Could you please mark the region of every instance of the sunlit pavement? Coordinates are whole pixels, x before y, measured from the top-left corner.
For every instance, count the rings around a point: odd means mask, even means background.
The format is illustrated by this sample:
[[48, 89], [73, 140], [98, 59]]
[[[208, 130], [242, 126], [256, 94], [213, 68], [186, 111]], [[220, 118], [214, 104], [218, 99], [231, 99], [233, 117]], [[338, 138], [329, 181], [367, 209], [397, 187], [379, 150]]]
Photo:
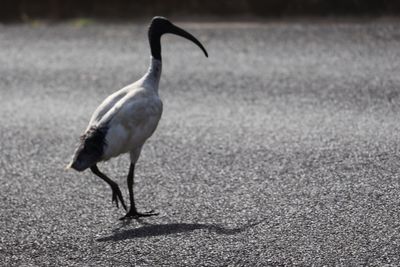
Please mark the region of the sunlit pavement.
[[[87, 171], [80, 173], [64, 169], [94, 109], [106, 96], [141, 77], [150, 62], [146, 31], [147, 25], [94, 23], [87, 25], [64, 23], [55, 25], [27, 24], [0, 26], [0, 230], [0, 262], [5, 266], [59, 266], [64, 265], [87, 266], [199, 266], [250, 266], [313, 265], [317, 266], [396, 265], [400, 262], [400, 179], [399, 175], [400, 105], [400, 23], [391, 20], [326, 22], [302, 21], [235, 24], [189, 23], [180, 24], [201, 40], [209, 52], [208, 60], [194, 44], [175, 36], [163, 37], [163, 72], [159, 91], [164, 103], [164, 113], [157, 131], [145, 146], [137, 166], [135, 193], [140, 210], [156, 209], [160, 216], [123, 222], [118, 220], [125, 213], [111, 204], [111, 191], [105, 183]], [[119, 183], [126, 198], [127, 191], [125, 178], [129, 167], [129, 158], [125, 156], [98, 166]]]

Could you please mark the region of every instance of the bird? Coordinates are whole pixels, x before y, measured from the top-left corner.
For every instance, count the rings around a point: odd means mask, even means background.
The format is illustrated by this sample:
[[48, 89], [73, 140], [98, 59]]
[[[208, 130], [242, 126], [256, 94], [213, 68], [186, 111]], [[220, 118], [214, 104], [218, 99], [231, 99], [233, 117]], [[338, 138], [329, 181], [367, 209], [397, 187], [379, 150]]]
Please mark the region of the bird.
[[[150, 64], [147, 71], [142, 78], [111, 94], [96, 108], [90, 119], [87, 127], [83, 134], [69, 164], [65, 167], [81, 172], [88, 169], [95, 175], [103, 180], [112, 188], [112, 201], [118, 209], [120, 203], [127, 213], [121, 219], [145, 217], [158, 215], [154, 210], [139, 212], [136, 207], [133, 188], [136, 163], [140, 156], [143, 146], [148, 138], [154, 133], [162, 115], [163, 105], [158, 93], [158, 88], [162, 69], [161, 46], [161, 36], [165, 34], [174, 34], [189, 40], [198, 46], [208, 58], [208, 54], [201, 42], [188, 32], [174, 24], [165, 17], [157, 16], [152, 19], [148, 31], [148, 37], [150, 48]], [[103, 162], [127, 153], [130, 155], [130, 164], [127, 179], [130, 204], [129, 211], [125, 203], [120, 189], [117, 183], [99, 170], [98, 163]]]

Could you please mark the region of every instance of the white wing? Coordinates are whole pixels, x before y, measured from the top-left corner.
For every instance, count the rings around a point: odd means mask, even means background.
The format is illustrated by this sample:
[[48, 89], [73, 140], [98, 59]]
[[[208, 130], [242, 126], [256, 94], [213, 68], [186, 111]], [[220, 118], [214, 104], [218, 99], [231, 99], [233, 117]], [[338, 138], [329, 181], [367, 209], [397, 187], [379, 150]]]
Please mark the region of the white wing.
[[157, 94], [152, 91], [147, 90], [141, 87], [139, 87], [128, 93], [114, 104], [115, 105], [106, 112], [98, 122], [99, 125], [106, 125], [108, 129], [106, 136], [106, 141], [107, 145], [104, 154], [104, 160], [130, 151], [141, 145], [152, 135], [156, 128], [160, 119], [162, 112], [162, 103]]
[[96, 109], [92, 115], [87, 130], [92, 126], [98, 123], [107, 112], [121, 99], [127, 95], [130, 90], [137, 85], [134, 83], [132, 84], [127, 86], [108, 96]]

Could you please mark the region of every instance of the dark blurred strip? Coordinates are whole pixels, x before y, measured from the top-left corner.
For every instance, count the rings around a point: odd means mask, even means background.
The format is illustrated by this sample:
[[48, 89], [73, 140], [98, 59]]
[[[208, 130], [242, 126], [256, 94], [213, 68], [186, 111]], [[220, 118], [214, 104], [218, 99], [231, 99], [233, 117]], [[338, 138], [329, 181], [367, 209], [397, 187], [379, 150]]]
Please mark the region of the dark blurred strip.
[[293, 16], [318, 16], [353, 15], [357, 16], [364, 15], [400, 15], [400, 0], [235, 0], [231, 1], [211, 0], [1, 0], [0, 15], [0, 21], [15, 21], [38, 18], [49, 19], [65, 19], [77, 17], [88, 17], [114, 19], [139, 19], [154, 15], [175, 16], [247, 16], [270, 17]]

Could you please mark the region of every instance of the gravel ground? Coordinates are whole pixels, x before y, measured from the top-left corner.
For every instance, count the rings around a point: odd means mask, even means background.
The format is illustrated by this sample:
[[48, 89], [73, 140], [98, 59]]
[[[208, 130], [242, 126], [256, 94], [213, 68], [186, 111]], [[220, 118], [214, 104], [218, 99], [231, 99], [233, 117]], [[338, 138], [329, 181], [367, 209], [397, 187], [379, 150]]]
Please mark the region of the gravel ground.
[[[196, 46], [175, 36], [163, 37], [163, 72], [159, 92], [164, 102], [164, 113], [157, 131], [145, 146], [137, 166], [135, 192], [140, 210], [156, 209], [161, 215], [137, 221], [122, 222], [117, 219], [125, 214], [111, 205], [111, 191], [105, 183], [87, 171], [79, 173], [64, 169], [95, 107], [109, 94], [140, 77], [147, 68], [149, 57], [146, 35], [147, 25], [130, 23], [95, 23], [87, 25], [68, 23], [49, 25], [27, 24], [0, 26], [0, 197], [0, 261], [3, 266], [255, 266], [365, 266], [397, 266], [400, 262], [400, 193], [398, 160], [400, 131], [400, 22], [387, 20], [357, 22], [288, 21], [261, 23], [180, 23], [202, 41], [210, 54], [208, 60]], [[129, 157], [123, 156], [100, 165], [101, 169], [119, 183], [125, 196]]]

